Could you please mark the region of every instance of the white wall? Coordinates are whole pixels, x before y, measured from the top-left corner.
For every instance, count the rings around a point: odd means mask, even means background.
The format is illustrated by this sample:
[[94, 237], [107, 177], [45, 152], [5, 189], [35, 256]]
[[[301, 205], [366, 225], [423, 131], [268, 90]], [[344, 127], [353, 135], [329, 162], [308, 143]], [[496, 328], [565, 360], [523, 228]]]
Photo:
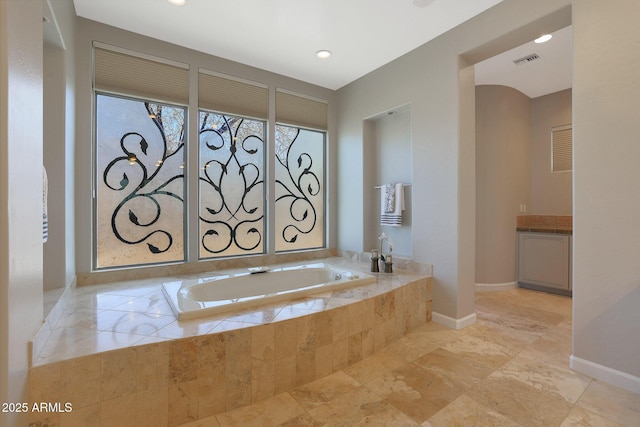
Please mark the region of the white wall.
[[[0, 402], [28, 402], [27, 375], [29, 359], [29, 341], [40, 325], [42, 320], [42, 149], [42, 63], [43, 59], [42, 38], [42, 2], [38, 0], [0, 1], [0, 100], [3, 104], [0, 110], [0, 245]], [[27, 424], [26, 414], [0, 412], [0, 426], [19, 426]]]
[[516, 229], [517, 217], [520, 213], [520, 204], [529, 204], [530, 196], [532, 162], [531, 151], [531, 99], [517, 90], [506, 86], [483, 85], [476, 87], [476, 188], [477, 194], [476, 229], [476, 284], [503, 284], [516, 282]]
[[413, 259], [434, 265], [434, 311], [453, 319], [463, 319], [474, 314], [475, 250], [475, 153], [473, 64], [531, 39], [542, 30], [550, 32], [570, 25], [566, 11], [569, 1], [546, 0], [533, 2], [522, 0], [505, 0], [489, 10], [441, 36], [339, 90], [338, 157], [339, 206], [338, 217], [338, 246], [342, 249], [363, 251], [365, 229], [352, 221], [352, 217], [365, 218], [361, 224], [372, 224], [366, 219], [369, 203], [367, 198], [370, 191], [363, 183], [364, 170], [372, 165], [359, 163], [357, 159], [363, 159], [363, 119], [399, 105], [412, 104], [412, 126], [411, 133], [413, 160]]
[[573, 305], [574, 369], [620, 383], [640, 394], [640, 270], [638, 261], [640, 254], [640, 230], [638, 226], [640, 169], [640, 122], [638, 118], [640, 93], [640, 30], [636, 22], [640, 13], [640, 2], [633, 0], [579, 0], [573, 4], [574, 28], [573, 123], [574, 127], [574, 172]]

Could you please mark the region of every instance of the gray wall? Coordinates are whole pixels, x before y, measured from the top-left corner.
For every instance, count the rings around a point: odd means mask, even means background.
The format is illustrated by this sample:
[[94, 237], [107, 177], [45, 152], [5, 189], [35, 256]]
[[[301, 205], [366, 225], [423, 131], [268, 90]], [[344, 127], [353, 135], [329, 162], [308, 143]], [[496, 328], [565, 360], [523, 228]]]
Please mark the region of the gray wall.
[[524, 0], [507, 0], [439, 37], [339, 90], [338, 157], [339, 206], [338, 219], [338, 247], [362, 252], [366, 230], [353, 224], [350, 218], [363, 217], [363, 224], [373, 224], [370, 219], [373, 193], [364, 183], [363, 178], [373, 165], [363, 160], [363, 120], [398, 105], [411, 104], [412, 112], [411, 134], [413, 161], [412, 193], [413, 197], [413, 259], [434, 265], [434, 311], [451, 319], [462, 319], [474, 315], [475, 253], [475, 152], [473, 64], [532, 39], [541, 32], [550, 32], [570, 25], [569, 1], [548, 0], [532, 2]]
[[485, 284], [500, 284], [513, 283], [516, 279], [515, 272], [516, 258], [516, 218], [520, 213], [520, 204], [529, 204], [530, 196], [532, 162], [531, 151], [531, 99], [517, 90], [506, 86], [485, 86], [476, 86], [476, 279], [476, 283]]
[[551, 173], [551, 128], [571, 123], [571, 89], [531, 99], [517, 90], [508, 87], [484, 85], [476, 87], [476, 189], [477, 193], [476, 234], [476, 284], [509, 284], [515, 282], [516, 226], [517, 216], [525, 214], [520, 211], [520, 205], [527, 205], [527, 214], [546, 215], [572, 215], [572, 172]]
[[[50, 184], [48, 197], [49, 239], [44, 245], [44, 290], [64, 287], [70, 285], [75, 277], [74, 185], [75, 115], [75, 54], [74, 50], [75, 12], [72, 2], [65, 0], [50, 0], [54, 21], [44, 24], [49, 28], [45, 35], [43, 96], [44, 106], [43, 117], [44, 133], [43, 148], [44, 162]], [[48, 40], [49, 35], [53, 40]]]
[[[397, 182], [411, 184], [412, 175], [411, 136], [411, 110], [409, 105], [393, 110], [391, 115], [386, 113], [368, 120], [370, 131], [364, 134], [366, 149], [375, 155], [373, 173], [366, 185], [368, 191], [374, 193], [372, 208], [373, 216], [376, 220], [374, 225], [368, 229], [369, 233], [365, 235], [365, 246], [367, 251], [373, 248], [380, 248], [380, 242], [378, 238], [383, 232], [388, 235], [393, 245], [393, 255], [406, 258], [411, 258], [412, 244], [412, 209], [411, 186], [404, 187], [405, 209], [401, 227], [385, 226], [380, 225], [381, 199], [382, 191], [373, 187], [385, 184]], [[385, 241], [383, 249], [384, 254], [388, 253], [388, 247]]]
[[[413, 259], [434, 264], [434, 311], [458, 319], [473, 312], [473, 286], [469, 282], [468, 270], [474, 268], [475, 216], [470, 217], [469, 203], [475, 203], [475, 181], [468, 179], [469, 156], [475, 157], [474, 144], [467, 140], [468, 103], [473, 101], [473, 87], [468, 86], [467, 66], [532, 39], [535, 34], [562, 28], [571, 23], [566, 15], [567, 1], [545, 1], [505, 0], [490, 10], [431, 42], [339, 90], [339, 160], [339, 180], [338, 247], [362, 251], [365, 229], [354, 227], [349, 218], [360, 215], [366, 219], [371, 196], [362, 180], [372, 166], [363, 151], [363, 119], [398, 105], [412, 104], [412, 136], [414, 213], [419, 212], [425, 220], [414, 222]], [[635, 21], [640, 14], [640, 3], [630, 0], [573, 2], [574, 49], [573, 110], [574, 148], [573, 195], [574, 230], [573, 245], [574, 368], [640, 393], [640, 342], [637, 326], [640, 322], [640, 274], [636, 266], [640, 245], [640, 229], [636, 226], [640, 200], [636, 195], [640, 174], [638, 166], [640, 123], [637, 117], [639, 93], [638, 73], [640, 58], [632, 54], [640, 44], [640, 32]]]
[[583, 372], [591, 372], [599, 377], [609, 375], [627, 382], [630, 388], [640, 393], [640, 273], [638, 265], [640, 250], [640, 229], [637, 225], [640, 202], [638, 187], [640, 180], [639, 106], [640, 32], [636, 19], [640, 14], [640, 2], [633, 0], [619, 0], [603, 2], [598, 0], [579, 0], [573, 4], [574, 27], [573, 125], [574, 129], [574, 207], [573, 308], [574, 366]]
[[528, 213], [540, 215], [572, 215], [572, 172], [551, 172], [551, 128], [571, 124], [572, 120], [572, 90], [566, 90], [535, 98], [531, 100], [531, 158], [532, 162], [531, 177], [531, 200]]
[[43, 150], [44, 164], [50, 185], [48, 191], [48, 205], [49, 237], [43, 248], [44, 289], [48, 290], [65, 286], [65, 218], [65, 143], [65, 98], [66, 92], [64, 70], [64, 49], [45, 42], [44, 46], [43, 117]]
[[[0, 101], [3, 105], [0, 109], [0, 402], [28, 402], [27, 376], [29, 360], [29, 341], [41, 324], [43, 299], [42, 282], [42, 108], [43, 55], [42, 4], [40, 0], [0, 2]], [[27, 413], [0, 413], [0, 426], [27, 426]]]

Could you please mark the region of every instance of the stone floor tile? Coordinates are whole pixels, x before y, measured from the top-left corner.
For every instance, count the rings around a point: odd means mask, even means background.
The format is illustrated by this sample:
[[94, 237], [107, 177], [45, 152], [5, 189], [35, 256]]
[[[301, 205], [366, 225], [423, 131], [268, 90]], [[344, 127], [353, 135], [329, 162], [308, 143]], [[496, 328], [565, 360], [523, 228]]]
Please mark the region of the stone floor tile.
[[492, 377], [497, 378], [509, 378], [517, 380], [540, 390], [543, 390], [561, 398], [572, 404], [578, 400], [591, 381], [591, 378], [581, 374], [568, 368], [559, 367], [544, 360], [531, 358], [522, 355], [518, 355], [493, 374]]
[[491, 376], [466, 394], [480, 404], [513, 420], [525, 426], [550, 426], [559, 425], [568, 415], [572, 407], [569, 403], [550, 394], [516, 380], [508, 378], [498, 378]]
[[640, 395], [627, 391], [601, 381], [593, 380], [578, 401], [577, 405], [601, 416], [611, 421], [627, 426], [640, 426]]
[[525, 427], [520, 424], [506, 417], [479, 404], [475, 401], [467, 396], [463, 395], [448, 405], [426, 421], [420, 426], [428, 427], [474, 426], [511, 427]]
[[442, 347], [450, 352], [463, 356], [473, 358], [478, 361], [491, 368], [497, 369], [507, 362], [518, 353], [518, 350], [504, 345], [492, 340], [491, 337], [484, 336], [480, 337], [471, 335], [463, 335], [453, 341], [446, 344]]
[[346, 373], [361, 383], [369, 382], [373, 379], [381, 376], [388, 372], [405, 364], [404, 360], [398, 356], [387, 352], [379, 352], [355, 364], [350, 366], [344, 370]]
[[324, 404], [349, 392], [361, 386], [361, 384], [343, 371], [339, 371], [328, 376], [321, 378], [303, 386], [297, 388], [289, 393], [304, 409], [309, 410]]
[[578, 406], [574, 406], [568, 417], [563, 422], [559, 427], [623, 427], [622, 424], [619, 424]]
[[482, 360], [478, 360], [464, 355], [450, 352], [445, 349], [440, 348], [423, 356], [412, 363], [421, 367], [428, 371], [445, 379], [465, 390], [469, 389], [478, 384], [492, 373], [493, 369], [482, 363]]
[[418, 423], [422, 423], [460, 396], [465, 390], [458, 383], [422, 367], [414, 363], [410, 363], [366, 384], [366, 387], [379, 396], [383, 397], [383, 402], [390, 404], [410, 417]]
[[305, 411], [289, 393], [281, 393], [271, 398], [218, 415], [216, 417], [220, 427], [253, 427], [276, 426], [283, 424], [295, 418], [305, 414]]
[[336, 399], [334, 399], [326, 404], [310, 410], [309, 414], [324, 426], [341, 427], [365, 426], [396, 427], [412, 427], [420, 425], [387, 402], [383, 401], [380, 397], [365, 387], [360, 387]]

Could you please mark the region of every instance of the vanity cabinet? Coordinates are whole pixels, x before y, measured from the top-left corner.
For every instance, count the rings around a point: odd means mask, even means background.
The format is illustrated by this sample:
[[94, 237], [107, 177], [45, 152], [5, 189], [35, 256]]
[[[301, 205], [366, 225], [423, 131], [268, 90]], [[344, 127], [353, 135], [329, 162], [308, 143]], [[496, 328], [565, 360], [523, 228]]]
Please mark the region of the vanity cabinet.
[[572, 288], [571, 265], [571, 235], [539, 232], [519, 232], [517, 234], [517, 279], [520, 286], [570, 295]]

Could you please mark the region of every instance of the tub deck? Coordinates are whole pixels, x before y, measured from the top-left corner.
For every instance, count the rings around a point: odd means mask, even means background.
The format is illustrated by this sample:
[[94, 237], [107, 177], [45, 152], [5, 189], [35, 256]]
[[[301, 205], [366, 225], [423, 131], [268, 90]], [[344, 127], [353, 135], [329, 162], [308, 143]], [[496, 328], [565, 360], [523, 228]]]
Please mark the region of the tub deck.
[[[399, 271], [393, 274], [376, 274], [376, 282], [364, 286], [314, 295], [291, 301], [279, 302], [237, 312], [226, 313], [185, 321], [177, 321], [161, 290], [162, 278], [69, 289], [51, 313], [34, 342], [34, 357], [30, 380], [33, 401], [57, 401], [71, 396], [75, 410], [84, 408], [99, 412], [102, 420], [132, 411], [124, 407], [137, 399], [146, 403], [141, 410], [162, 414], [172, 426], [216, 414], [261, 400], [345, 368], [371, 355], [431, 319], [431, 278], [422, 274]], [[369, 264], [340, 258], [330, 258], [323, 261], [353, 270], [367, 271]], [[80, 392], [64, 388], [89, 387], [91, 377], [97, 381], [95, 387]], [[32, 414], [31, 422], [45, 421]], [[180, 396], [188, 396], [188, 404], [180, 400]]]

